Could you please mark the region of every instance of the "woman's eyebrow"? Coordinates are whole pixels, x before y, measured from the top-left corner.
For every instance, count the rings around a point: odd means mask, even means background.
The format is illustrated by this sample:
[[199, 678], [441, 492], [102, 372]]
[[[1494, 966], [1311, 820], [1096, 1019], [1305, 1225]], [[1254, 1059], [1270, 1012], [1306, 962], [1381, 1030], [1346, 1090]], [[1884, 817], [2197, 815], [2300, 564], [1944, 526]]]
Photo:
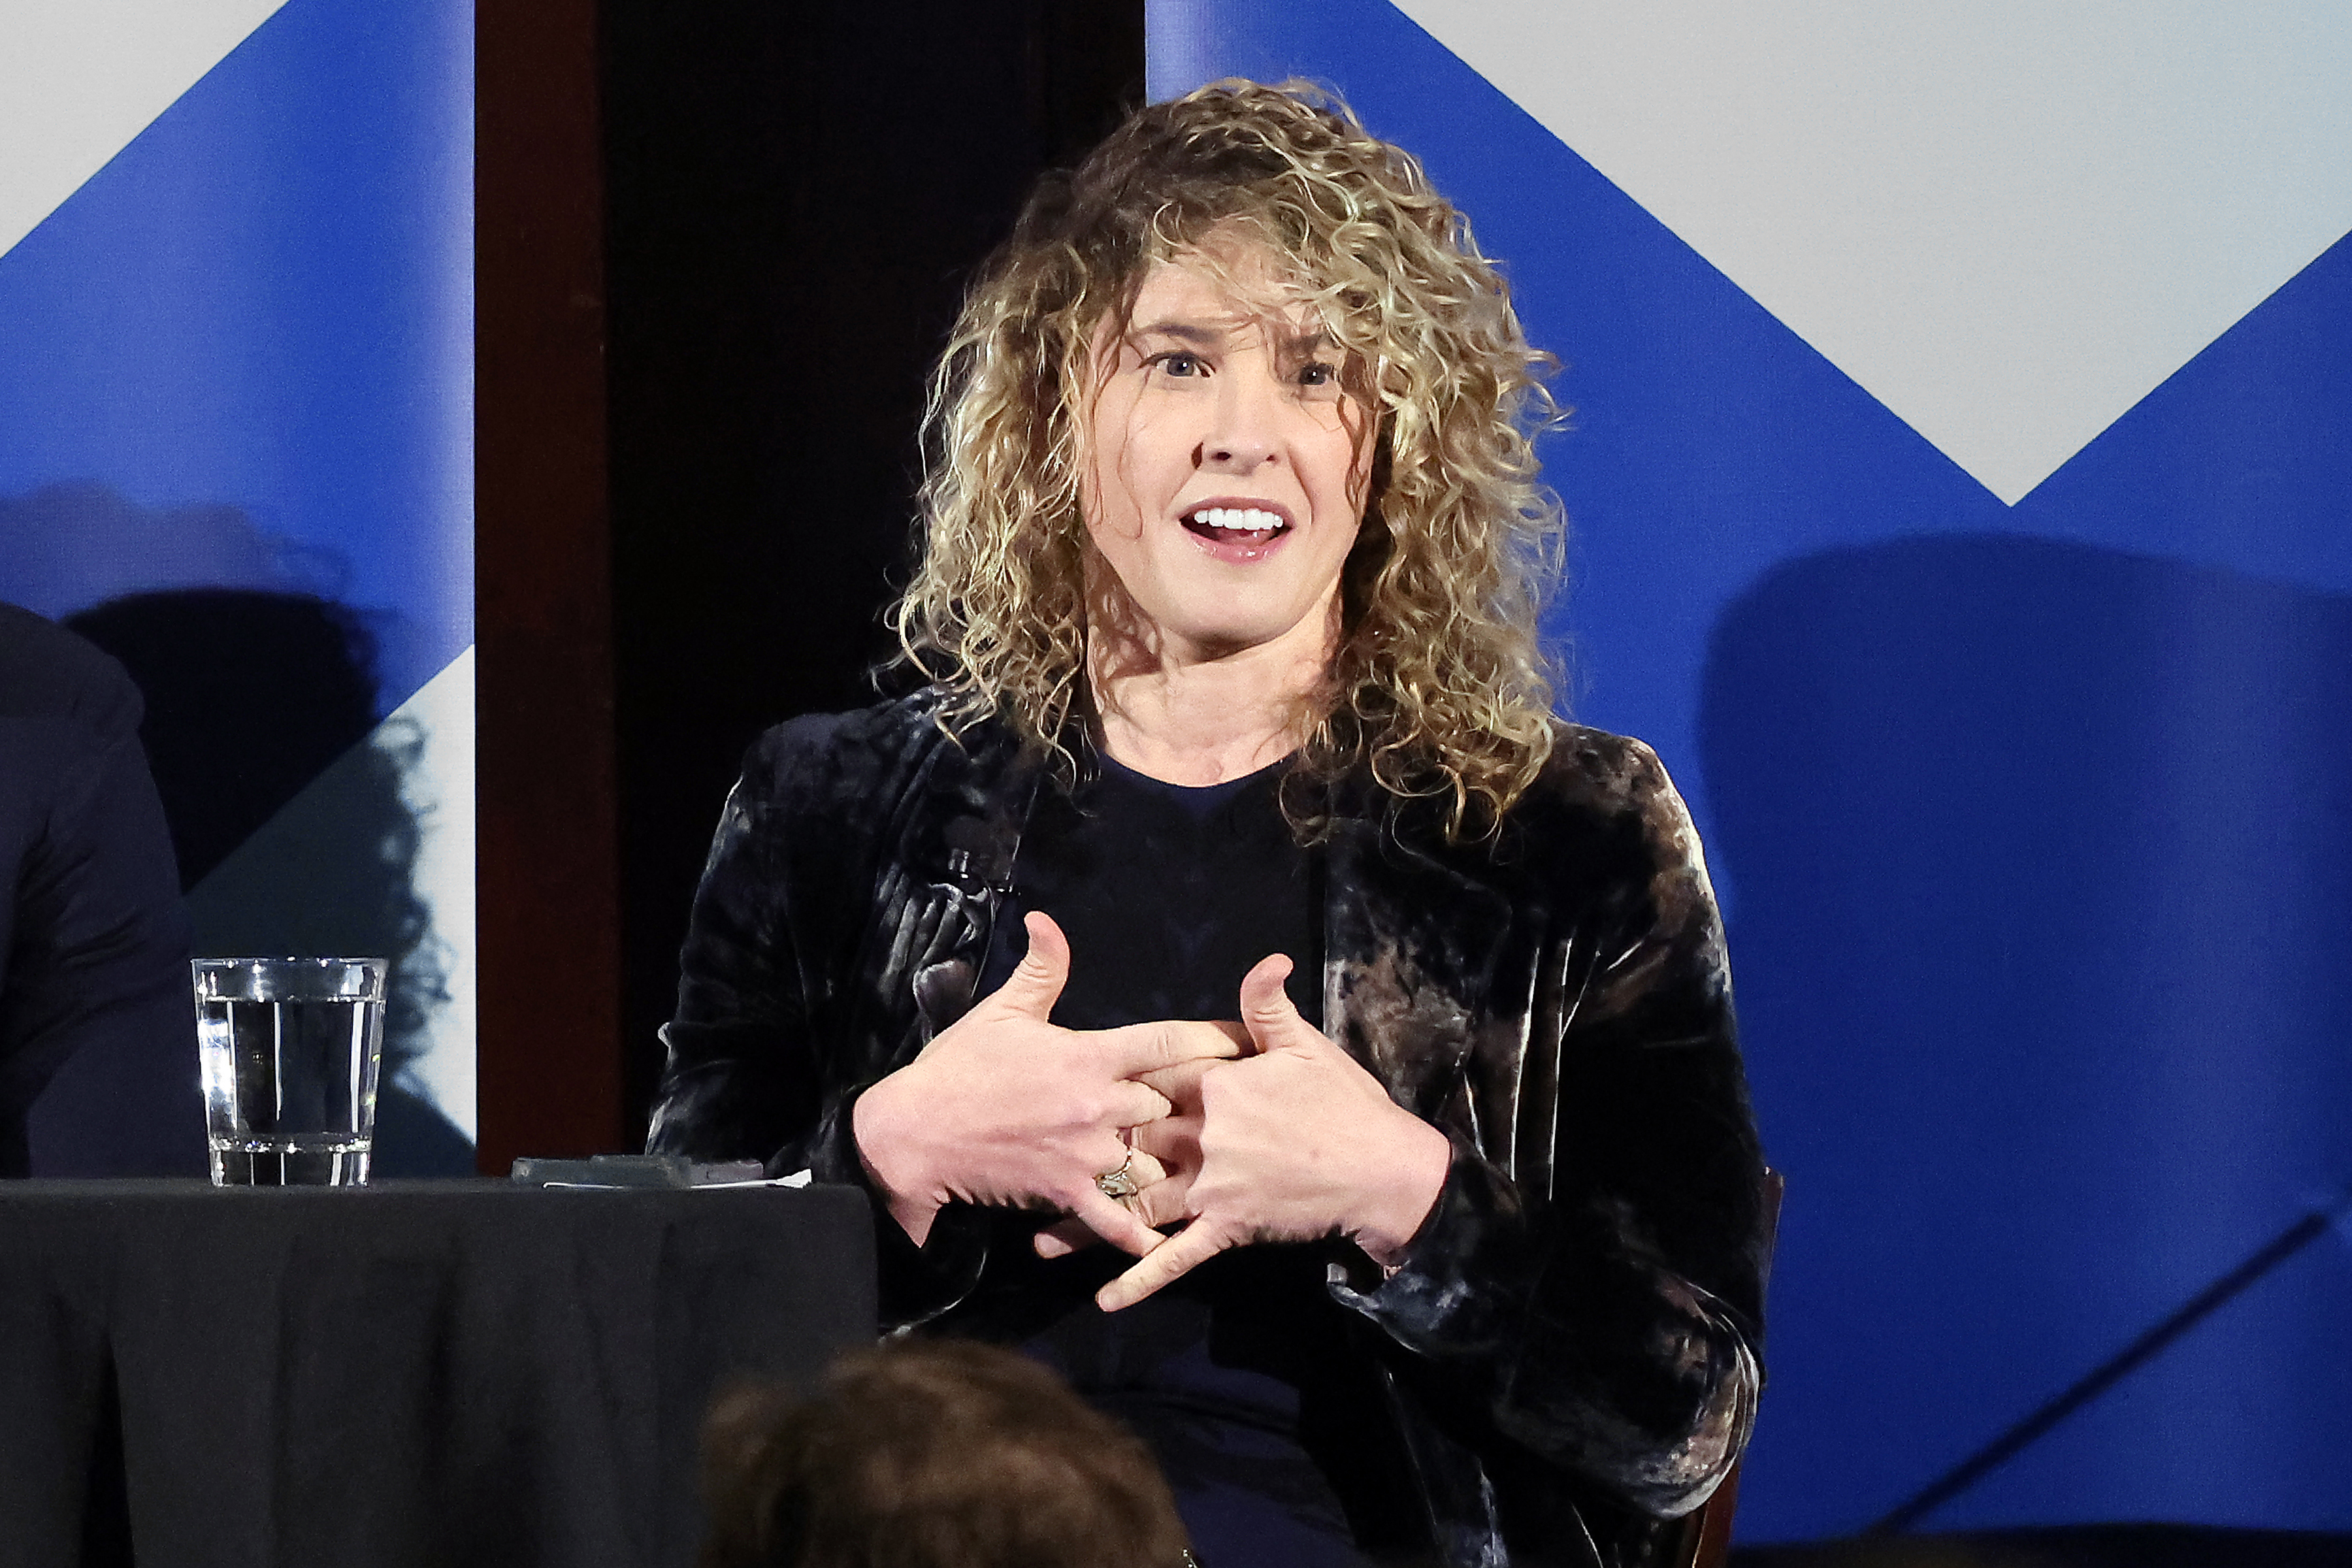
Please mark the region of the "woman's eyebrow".
[[[1133, 328], [1132, 338], [1165, 337], [1201, 346], [1222, 346], [1229, 340], [1230, 327], [1179, 321], [1167, 321]], [[1327, 329], [1309, 328], [1294, 332], [1280, 332], [1276, 344], [1277, 352], [1286, 357], [1307, 357], [1339, 346]]]
[[1180, 341], [1207, 345], [1221, 342], [1226, 334], [1223, 328], [1181, 321], [1163, 321], [1141, 327], [1136, 330], [1136, 336], [1163, 336], [1174, 338]]

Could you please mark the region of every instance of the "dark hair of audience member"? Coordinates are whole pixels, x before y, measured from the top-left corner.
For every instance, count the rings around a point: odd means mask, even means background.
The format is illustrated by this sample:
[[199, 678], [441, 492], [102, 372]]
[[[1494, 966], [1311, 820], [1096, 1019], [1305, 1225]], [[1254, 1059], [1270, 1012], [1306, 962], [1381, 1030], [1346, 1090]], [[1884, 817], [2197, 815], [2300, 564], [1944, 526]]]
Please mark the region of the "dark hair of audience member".
[[718, 1401], [705, 1433], [705, 1487], [710, 1519], [699, 1568], [1179, 1568], [1188, 1562], [1187, 1538], [1166, 1484], [1145, 1446], [1114, 1420], [1087, 1406], [1048, 1369], [1015, 1352], [968, 1342], [906, 1341], [842, 1357], [813, 1397], [771, 1387], [743, 1388]]

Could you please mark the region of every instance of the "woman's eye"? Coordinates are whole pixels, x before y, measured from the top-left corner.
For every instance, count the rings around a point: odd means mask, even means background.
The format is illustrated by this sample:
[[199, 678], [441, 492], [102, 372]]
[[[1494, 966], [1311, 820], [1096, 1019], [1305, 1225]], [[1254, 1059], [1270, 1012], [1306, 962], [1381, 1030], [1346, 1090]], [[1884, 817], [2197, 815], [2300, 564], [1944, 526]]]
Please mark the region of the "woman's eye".
[[1299, 368], [1298, 382], [1302, 386], [1316, 387], [1328, 386], [1336, 384], [1339, 373], [1337, 366], [1318, 362], [1309, 362]]
[[1198, 375], [1203, 368], [1197, 355], [1180, 352], [1163, 354], [1156, 357], [1155, 363], [1166, 375], [1189, 377]]

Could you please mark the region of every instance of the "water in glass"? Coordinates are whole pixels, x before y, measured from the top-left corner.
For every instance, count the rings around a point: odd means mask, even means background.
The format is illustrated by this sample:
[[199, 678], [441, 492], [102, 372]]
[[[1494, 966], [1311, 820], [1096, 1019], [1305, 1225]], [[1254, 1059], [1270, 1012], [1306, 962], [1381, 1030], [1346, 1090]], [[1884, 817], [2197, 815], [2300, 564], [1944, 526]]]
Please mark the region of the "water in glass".
[[[214, 1183], [230, 1185], [355, 1184], [367, 1181], [375, 1105], [383, 1005], [379, 986], [374, 996], [289, 996], [269, 984], [207, 987], [199, 980], [197, 1019]], [[246, 996], [217, 994], [221, 989], [245, 989]]]

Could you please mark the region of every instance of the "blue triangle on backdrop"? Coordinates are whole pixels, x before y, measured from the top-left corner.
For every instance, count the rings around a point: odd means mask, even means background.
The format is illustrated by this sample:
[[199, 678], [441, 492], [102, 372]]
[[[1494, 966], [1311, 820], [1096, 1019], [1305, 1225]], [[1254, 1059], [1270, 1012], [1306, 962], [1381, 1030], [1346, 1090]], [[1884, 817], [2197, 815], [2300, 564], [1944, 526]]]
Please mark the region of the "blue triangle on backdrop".
[[397, 706], [471, 643], [471, 6], [373, 0], [290, 0], [0, 261], [0, 595], [57, 615], [137, 584], [310, 591], [363, 611], [377, 647], [377, 715]]
[[[1568, 362], [1556, 389], [1579, 412], [1547, 457], [1573, 522], [1573, 592], [1552, 619], [1576, 666], [1579, 717], [1653, 740], [1695, 802], [1727, 897], [1748, 1054], [1769, 1152], [1790, 1174], [1770, 1347], [1775, 1376], [1740, 1501], [1742, 1539], [1806, 1539], [1855, 1529], [2074, 1379], [2339, 1183], [2352, 1126], [2352, 241], [2340, 241], [2011, 509], [1993, 497], [1385, 0], [1157, 5], [1154, 36], [1202, 49], [1198, 76], [1308, 77], [1339, 88], [1374, 130], [1417, 153], [1507, 266], [1531, 338]], [[2121, 1518], [2352, 1530], [2352, 1504], [2319, 1457], [2352, 1451], [2352, 1401], [2318, 1376], [2352, 1295], [2352, 1255], [2317, 1247], [1932, 1521], [1941, 1529]]]

